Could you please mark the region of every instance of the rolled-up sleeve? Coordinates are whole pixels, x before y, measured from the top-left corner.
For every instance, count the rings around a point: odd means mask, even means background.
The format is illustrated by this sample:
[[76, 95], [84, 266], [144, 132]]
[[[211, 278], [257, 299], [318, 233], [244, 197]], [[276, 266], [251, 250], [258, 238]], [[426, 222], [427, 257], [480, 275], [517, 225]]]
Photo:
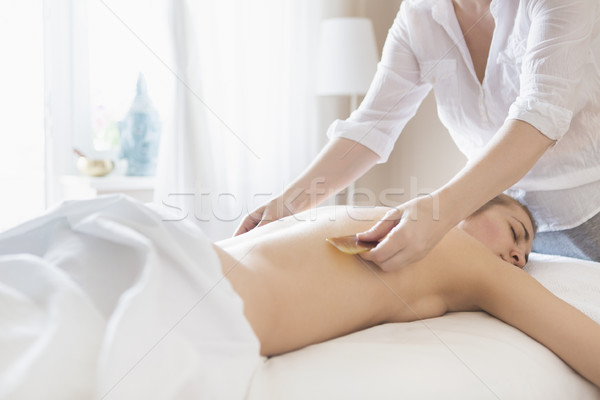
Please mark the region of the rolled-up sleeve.
[[583, 104], [579, 96], [581, 89], [583, 72], [590, 61], [591, 47], [597, 4], [597, 0], [533, 0], [528, 3], [527, 11], [531, 22], [520, 77], [520, 93], [509, 109], [508, 118], [526, 121], [552, 140], [560, 140], [569, 129], [572, 117]]
[[375, 152], [380, 157], [378, 164], [387, 161], [396, 140], [408, 121], [413, 117], [424, 98], [431, 88], [429, 84], [421, 81], [419, 64], [411, 48], [407, 23], [406, 8], [403, 3], [385, 42], [381, 61], [378, 65], [377, 71], [368, 91], [359, 108], [346, 120], [336, 120], [329, 128], [327, 134], [329, 138], [343, 137], [358, 142]]

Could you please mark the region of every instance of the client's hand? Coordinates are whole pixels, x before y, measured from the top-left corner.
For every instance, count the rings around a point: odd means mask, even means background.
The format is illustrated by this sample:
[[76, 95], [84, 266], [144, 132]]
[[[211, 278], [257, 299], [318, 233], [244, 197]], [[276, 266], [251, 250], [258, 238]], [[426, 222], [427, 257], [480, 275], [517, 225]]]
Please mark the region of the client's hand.
[[363, 259], [375, 262], [383, 271], [392, 271], [404, 265], [415, 262], [426, 256], [431, 249], [438, 243], [451, 228], [451, 226], [447, 226], [440, 219], [437, 197], [427, 196], [414, 199], [387, 212], [385, 216], [368, 231], [356, 234], [360, 241], [379, 241], [378, 245], [370, 251], [360, 254]]
[[236, 236], [247, 232], [257, 227], [265, 225], [271, 222], [293, 214], [289, 207], [280, 197], [278, 197], [257, 208], [244, 218], [233, 235]]

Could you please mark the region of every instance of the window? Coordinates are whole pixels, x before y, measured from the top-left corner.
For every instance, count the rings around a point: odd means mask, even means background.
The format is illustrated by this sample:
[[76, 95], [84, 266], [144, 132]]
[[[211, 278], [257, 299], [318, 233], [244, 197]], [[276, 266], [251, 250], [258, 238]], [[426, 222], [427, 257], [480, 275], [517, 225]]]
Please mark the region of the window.
[[[168, 125], [167, 121], [171, 112], [173, 76], [171, 69], [170, 36], [168, 26], [169, 13], [165, 11], [167, 3], [163, 0], [46, 0], [44, 20], [47, 87], [47, 101], [48, 113], [52, 118], [52, 123], [47, 126], [47, 136], [52, 138], [47, 150], [49, 155], [47, 183], [49, 204], [54, 204], [65, 198], [60, 179], [66, 175], [78, 175], [75, 165], [76, 158], [73, 154], [73, 148], [77, 148], [87, 155], [98, 158], [110, 158], [117, 161], [119, 153], [119, 136], [118, 123], [124, 118], [135, 96], [138, 74], [144, 73], [149, 95], [161, 118], [163, 127]], [[124, 170], [117, 170], [107, 177], [123, 174]]]
[[0, 46], [3, 52], [3, 61], [0, 76], [0, 107], [1, 111], [0, 158], [0, 231], [40, 213], [44, 208], [44, 103], [43, 58], [42, 0], [13, 0], [0, 2]]
[[127, 112], [135, 94], [136, 84], [139, 73], [143, 74], [147, 82], [150, 99], [163, 117], [168, 113], [169, 107], [165, 101], [169, 98], [171, 89], [168, 85], [170, 74], [165, 50], [168, 46], [169, 37], [166, 30], [166, 14], [161, 6], [161, 1], [106, 1], [90, 0], [88, 16], [89, 60], [89, 85], [92, 145], [95, 151], [118, 150], [119, 144], [119, 131], [118, 124]]

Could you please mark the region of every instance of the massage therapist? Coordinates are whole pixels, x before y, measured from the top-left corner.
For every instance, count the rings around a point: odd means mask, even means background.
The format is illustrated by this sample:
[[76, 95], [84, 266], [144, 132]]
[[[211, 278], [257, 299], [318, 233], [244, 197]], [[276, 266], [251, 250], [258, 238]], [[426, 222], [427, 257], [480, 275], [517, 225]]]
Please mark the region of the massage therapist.
[[[369, 230], [358, 235], [360, 240], [381, 241], [376, 248], [362, 256], [386, 270], [393, 270], [423, 257], [452, 227], [499, 193], [505, 191], [529, 207], [537, 221], [539, 230], [534, 242], [534, 251], [600, 261], [600, 2], [593, 0], [404, 0], [387, 38], [378, 70], [363, 103], [348, 119], [335, 121], [328, 130], [330, 141], [311, 164], [281, 195], [255, 210], [243, 220], [236, 234], [315, 206], [332, 194], [345, 188], [377, 163], [386, 161], [399, 135], [430, 90], [434, 90], [440, 119], [469, 162], [453, 179], [429, 196], [417, 198], [396, 207]], [[325, 190], [315, 196], [310, 190], [316, 180], [324, 181]], [[511, 257], [524, 257], [518, 250]]]

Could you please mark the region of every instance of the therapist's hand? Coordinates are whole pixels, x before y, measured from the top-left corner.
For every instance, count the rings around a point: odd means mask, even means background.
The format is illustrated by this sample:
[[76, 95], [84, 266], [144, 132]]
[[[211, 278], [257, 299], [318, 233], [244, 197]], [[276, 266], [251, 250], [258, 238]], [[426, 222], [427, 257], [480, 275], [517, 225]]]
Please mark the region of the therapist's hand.
[[253, 211], [243, 219], [234, 234], [236, 236], [247, 232], [257, 227], [262, 226], [279, 219], [283, 218], [292, 214], [289, 208], [280, 197], [278, 197], [259, 207]]
[[441, 221], [439, 205], [435, 197], [431, 196], [417, 198], [388, 211], [385, 216], [368, 231], [356, 234], [360, 241], [379, 241], [378, 246], [368, 252], [359, 254], [363, 259], [374, 262], [384, 271], [390, 271], [398, 269], [407, 264], [415, 262], [424, 257], [443, 237], [452, 228]]

